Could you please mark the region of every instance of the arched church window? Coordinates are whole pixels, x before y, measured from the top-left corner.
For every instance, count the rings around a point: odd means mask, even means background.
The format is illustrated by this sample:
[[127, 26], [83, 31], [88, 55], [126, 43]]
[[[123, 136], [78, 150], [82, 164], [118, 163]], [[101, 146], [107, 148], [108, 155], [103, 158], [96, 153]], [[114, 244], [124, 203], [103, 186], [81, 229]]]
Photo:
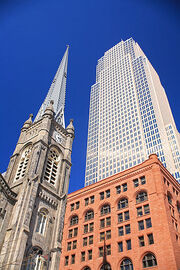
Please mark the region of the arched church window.
[[18, 180], [25, 176], [26, 171], [29, 160], [30, 155], [32, 147], [30, 146], [28, 147], [23, 151], [19, 164], [18, 168], [16, 173], [15, 180]]
[[45, 268], [46, 266], [46, 262], [42, 255], [42, 250], [38, 248], [34, 247], [30, 253], [28, 257], [28, 260], [26, 270], [38, 270], [47, 269]]
[[41, 210], [38, 215], [37, 225], [36, 228], [36, 232], [41, 233], [39, 234], [44, 234], [46, 226], [47, 220], [47, 214], [48, 214], [46, 210]]
[[51, 149], [49, 150], [51, 151], [49, 151], [47, 160], [45, 170], [44, 176], [44, 180], [45, 180], [50, 183], [54, 185], [55, 185], [57, 177], [58, 169], [59, 164], [60, 156], [57, 150], [53, 148]]

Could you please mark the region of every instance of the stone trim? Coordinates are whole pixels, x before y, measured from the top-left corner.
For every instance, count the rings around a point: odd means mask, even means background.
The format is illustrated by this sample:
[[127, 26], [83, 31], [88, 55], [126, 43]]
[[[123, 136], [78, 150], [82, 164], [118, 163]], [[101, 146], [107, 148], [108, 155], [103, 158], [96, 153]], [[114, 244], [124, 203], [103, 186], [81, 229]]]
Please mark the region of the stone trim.
[[15, 204], [17, 200], [16, 201], [17, 194], [11, 190], [11, 189], [7, 183], [6, 182], [1, 173], [0, 175], [0, 189], [4, 194], [8, 200], [10, 200], [12, 204]]

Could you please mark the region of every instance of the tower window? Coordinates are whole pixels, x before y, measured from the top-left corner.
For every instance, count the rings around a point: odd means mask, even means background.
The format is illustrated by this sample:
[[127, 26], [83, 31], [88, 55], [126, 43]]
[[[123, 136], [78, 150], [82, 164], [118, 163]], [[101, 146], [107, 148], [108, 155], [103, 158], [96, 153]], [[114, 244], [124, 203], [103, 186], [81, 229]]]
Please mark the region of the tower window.
[[28, 257], [29, 258], [28, 261], [27, 265], [26, 270], [38, 270], [46, 268], [46, 262], [42, 255], [42, 250], [39, 249], [35, 247], [33, 247], [31, 252]]
[[29, 147], [28, 147], [23, 151], [19, 165], [16, 173], [15, 180], [18, 180], [25, 176], [26, 171], [29, 160], [30, 155], [32, 148], [30, 145]]
[[44, 176], [44, 180], [45, 180], [51, 184], [55, 185], [57, 177], [58, 167], [60, 158], [59, 154], [56, 149], [52, 149], [54, 148], [50, 149], [48, 156], [47, 163], [46, 161], [46, 166]]
[[41, 211], [40, 211], [38, 215], [38, 219], [37, 223], [36, 232], [37, 232], [43, 235], [45, 231], [47, 220], [47, 211], [43, 210]]

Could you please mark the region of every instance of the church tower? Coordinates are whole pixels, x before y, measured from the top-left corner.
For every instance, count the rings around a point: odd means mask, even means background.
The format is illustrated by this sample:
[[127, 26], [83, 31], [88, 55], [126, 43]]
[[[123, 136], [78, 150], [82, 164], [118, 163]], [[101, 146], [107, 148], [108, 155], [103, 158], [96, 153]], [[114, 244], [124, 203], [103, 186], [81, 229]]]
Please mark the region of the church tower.
[[71, 119], [68, 126], [65, 129], [64, 114], [64, 109], [67, 71], [68, 53], [68, 46], [45, 100], [42, 105], [33, 123], [32, 114], [22, 127], [20, 136], [13, 154], [11, 158], [5, 175], [0, 175], [1, 198], [0, 203], [0, 225], [1, 229], [0, 238], [0, 269], [7, 270], [22, 270], [59, 269], [59, 265], [61, 250], [61, 243], [65, 209], [68, 189], [71, 166], [71, 156], [74, 133], [73, 121]]

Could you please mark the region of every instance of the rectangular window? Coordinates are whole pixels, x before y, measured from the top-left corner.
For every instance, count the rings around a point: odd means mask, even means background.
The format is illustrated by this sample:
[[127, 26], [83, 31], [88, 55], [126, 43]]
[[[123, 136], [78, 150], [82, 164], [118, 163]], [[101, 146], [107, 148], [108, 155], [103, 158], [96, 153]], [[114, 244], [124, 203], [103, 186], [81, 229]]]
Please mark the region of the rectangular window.
[[89, 226], [89, 232], [92, 232], [94, 229], [94, 223], [90, 223]]
[[129, 239], [130, 240], [126, 240], [127, 250], [131, 250], [132, 246], [131, 248], [131, 240]]
[[76, 209], [79, 209], [80, 204], [79, 200], [77, 203], [76, 201]]
[[72, 238], [73, 236], [73, 230], [71, 229], [70, 231], [69, 229], [69, 233], [68, 238]]
[[99, 257], [103, 257], [103, 247], [99, 247]]
[[148, 239], [149, 245], [154, 244], [154, 240], [152, 232], [151, 234], [146, 235], [148, 236]]
[[69, 261], [69, 256], [66, 256], [65, 259], [65, 266], [67, 266]]
[[148, 228], [152, 227], [151, 218], [149, 218], [145, 220], [146, 224], [146, 228]]
[[110, 190], [106, 190], [106, 198], [109, 198], [110, 196]]
[[89, 237], [89, 245], [93, 244], [93, 235], [92, 235], [90, 236]]
[[123, 226], [122, 226], [118, 228], [118, 234], [119, 236], [123, 236], [124, 235], [124, 231]]
[[141, 176], [143, 177], [140, 177], [141, 185], [147, 184], [146, 183], [146, 181], [145, 176]]
[[111, 224], [111, 217], [107, 217], [106, 220], [106, 226], [110, 226]]
[[137, 215], [138, 217], [143, 215], [142, 207], [138, 207], [137, 210]]
[[73, 244], [72, 249], [76, 249], [77, 245], [77, 240], [76, 240], [72, 242], [74, 243]]
[[123, 221], [123, 213], [119, 213], [121, 214], [118, 214], [118, 223], [124, 222]]
[[86, 207], [89, 203], [89, 198], [85, 198], [85, 205]]
[[88, 250], [88, 260], [92, 260], [92, 250]]
[[68, 242], [67, 245], [67, 250], [71, 250], [71, 246], [72, 242]]
[[106, 239], [111, 239], [111, 230], [107, 230], [109, 231], [106, 231]]
[[71, 207], [71, 211], [75, 210], [74, 209], [74, 203], [70, 205]]
[[144, 237], [145, 236], [141, 236], [137, 238], [139, 238], [139, 245], [140, 247], [145, 246]]
[[105, 232], [101, 232], [100, 235], [100, 241], [103, 241], [105, 238]]
[[125, 226], [125, 232], [126, 234], [130, 234], [131, 233], [130, 224], [126, 225]]
[[127, 190], [127, 183], [125, 183], [121, 186], [123, 187], [123, 192], [126, 192]]
[[84, 233], [87, 233], [88, 231], [88, 224], [84, 225]]
[[78, 233], [78, 228], [74, 228], [74, 237], [76, 237]]
[[81, 252], [81, 261], [85, 261], [85, 252], [83, 252], [85, 251]]
[[142, 221], [138, 221], [138, 224], [139, 230], [144, 230], [144, 220], [140, 220]]
[[105, 219], [101, 219], [100, 222], [100, 228], [104, 228], [105, 226]]
[[90, 197], [90, 203], [93, 204], [94, 202], [94, 195]]
[[123, 252], [123, 242], [121, 241], [122, 242], [118, 242], [118, 250], [119, 252]]
[[117, 186], [116, 187], [116, 193], [119, 194], [121, 193], [121, 186], [119, 185]]
[[125, 213], [124, 211], [124, 220], [129, 220], [130, 219], [129, 212], [130, 211], [126, 211]]
[[100, 195], [100, 200], [103, 200], [104, 198], [104, 192], [101, 192]]
[[134, 179], [133, 181], [134, 185], [134, 187], [138, 187], [139, 185], [139, 180], [138, 179]]
[[83, 246], [87, 246], [87, 237], [86, 237], [84, 238], [83, 239]]
[[107, 255], [111, 255], [111, 245], [107, 245], [106, 248], [106, 253]]
[[72, 254], [71, 257], [71, 264], [75, 264], [75, 254]]
[[150, 212], [149, 204], [145, 205], [144, 206], [144, 214], [149, 214]]

